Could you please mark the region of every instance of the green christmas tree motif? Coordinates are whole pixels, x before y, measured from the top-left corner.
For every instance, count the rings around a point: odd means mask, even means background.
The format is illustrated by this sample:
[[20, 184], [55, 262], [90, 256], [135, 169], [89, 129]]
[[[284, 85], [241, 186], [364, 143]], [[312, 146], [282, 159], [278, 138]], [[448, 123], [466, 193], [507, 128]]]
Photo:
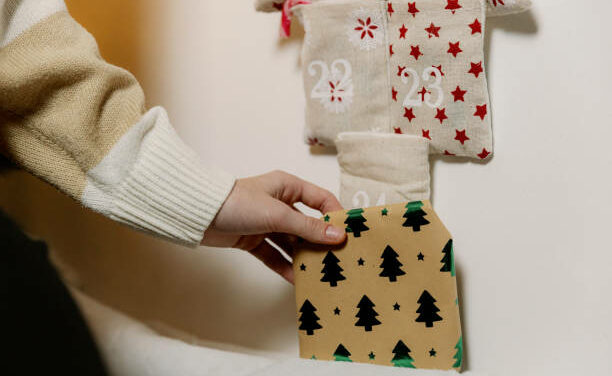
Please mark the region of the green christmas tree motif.
[[426, 327], [433, 327], [433, 323], [437, 321], [441, 321], [443, 318], [436, 313], [440, 311], [434, 304], [436, 301], [427, 290], [424, 290], [417, 302], [420, 305], [416, 312], [420, 314], [415, 320], [417, 322], [424, 322], [426, 325]]
[[463, 356], [463, 344], [462, 337], [461, 335], [455, 347], [457, 350], [453, 358], [456, 360], [452, 367], [457, 368], [461, 368], [462, 364]]
[[353, 362], [350, 358], [351, 354], [342, 344], [339, 344], [333, 355], [336, 361]]
[[426, 225], [430, 223], [427, 219], [423, 218], [428, 214], [421, 209], [424, 204], [420, 201], [414, 201], [416, 202], [411, 202], [406, 205], [407, 210], [403, 216], [406, 220], [403, 224], [404, 227], [412, 227], [414, 232], [419, 232], [421, 227]]
[[347, 278], [340, 273], [344, 270], [339, 265], [340, 260], [329, 250], [322, 262], [325, 265], [321, 271], [323, 273], [323, 277], [321, 279], [322, 282], [329, 282], [331, 287], [337, 286], [337, 282]]
[[413, 365], [414, 359], [410, 355], [411, 350], [403, 343], [400, 339], [391, 353], [395, 354], [391, 361], [392, 364], [396, 367], [417, 368]]
[[404, 265], [398, 260], [399, 255], [395, 252], [393, 248], [387, 245], [382, 254], [381, 257], [383, 261], [380, 266], [383, 269], [379, 275], [379, 276], [384, 277], [388, 277], [390, 282], [396, 282], [398, 276], [407, 274], [400, 268]]
[[313, 335], [315, 330], [323, 328], [317, 321], [321, 319], [314, 313], [317, 310], [307, 298], [300, 309], [301, 315], [298, 320], [302, 323], [299, 327], [299, 330], [305, 330], [307, 335]]
[[345, 229], [347, 233], [353, 233], [354, 237], [360, 237], [361, 233], [370, 229], [363, 223], [367, 221], [362, 214], [364, 210], [359, 208], [357, 209], [353, 209], [347, 212], [348, 218], [343, 222], [348, 225]]
[[358, 319], [354, 326], [363, 326], [366, 331], [372, 331], [372, 326], [379, 325], [382, 323], [375, 317], [379, 315], [373, 308], [376, 305], [364, 294], [362, 298], [356, 307], [360, 309], [356, 315]]
[[442, 272], [450, 272], [453, 277], [456, 275], [455, 270], [453, 243], [451, 238], [446, 244], [442, 251], [445, 254], [441, 261], [444, 264], [440, 270]]

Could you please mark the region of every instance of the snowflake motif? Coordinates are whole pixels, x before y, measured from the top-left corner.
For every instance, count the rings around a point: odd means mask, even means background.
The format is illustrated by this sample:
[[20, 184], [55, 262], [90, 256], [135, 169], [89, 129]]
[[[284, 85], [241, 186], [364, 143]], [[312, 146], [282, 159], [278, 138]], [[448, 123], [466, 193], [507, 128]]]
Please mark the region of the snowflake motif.
[[352, 69], [351, 65], [347, 59], [337, 59], [328, 67], [326, 63], [320, 60], [314, 60], [309, 66], [308, 71], [311, 76], [317, 75], [317, 67], [320, 67], [320, 78], [313, 88], [311, 94], [311, 98], [317, 100], [329, 111], [337, 114], [345, 112], [352, 103], [353, 96]]
[[352, 79], [343, 79], [344, 74], [339, 71], [336, 67], [332, 67], [332, 71], [328, 83], [328, 91], [327, 98], [321, 98], [321, 102], [327, 110], [336, 113], [341, 113], [345, 111], [352, 102], [353, 92], [353, 88]]
[[349, 19], [347, 31], [348, 36], [351, 43], [363, 50], [370, 50], [375, 48], [383, 43], [384, 38], [382, 17], [380, 13], [368, 11], [363, 8], [359, 8], [353, 12]]
[[307, 144], [310, 146], [318, 146], [323, 147], [326, 146], [317, 139], [319, 138], [313, 137], [308, 137], [307, 140]]

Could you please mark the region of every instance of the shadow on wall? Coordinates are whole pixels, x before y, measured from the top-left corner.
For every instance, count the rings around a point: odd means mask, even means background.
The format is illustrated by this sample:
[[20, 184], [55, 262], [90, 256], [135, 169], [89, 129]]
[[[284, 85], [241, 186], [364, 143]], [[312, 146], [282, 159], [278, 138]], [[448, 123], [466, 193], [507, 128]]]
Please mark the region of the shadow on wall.
[[[295, 306], [292, 288], [270, 272], [255, 259], [238, 251], [206, 249], [187, 249], [131, 230], [84, 208], [45, 183], [20, 170], [0, 174], [0, 206], [33, 237], [45, 240], [49, 245], [53, 260], [67, 281], [95, 299], [147, 323], [153, 323], [167, 334], [186, 333], [192, 343], [215, 341], [260, 352], [296, 352]], [[110, 62], [128, 69], [141, 81], [147, 72], [141, 52], [151, 35], [143, 31], [142, 17], [156, 17], [150, 13], [162, 8], [162, 1], [66, 0], [72, 15], [98, 39], [102, 56]], [[145, 78], [141, 82], [147, 94], [147, 86], [153, 87], [155, 83]]]

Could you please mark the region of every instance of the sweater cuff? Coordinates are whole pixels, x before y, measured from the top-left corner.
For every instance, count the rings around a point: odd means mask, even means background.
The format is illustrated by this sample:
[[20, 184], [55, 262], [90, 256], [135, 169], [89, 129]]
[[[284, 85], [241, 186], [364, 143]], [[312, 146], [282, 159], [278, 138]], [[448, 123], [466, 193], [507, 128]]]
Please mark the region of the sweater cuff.
[[164, 110], [156, 107], [150, 111], [120, 139], [110, 152], [98, 165], [88, 172], [88, 183], [83, 194], [83, 203], [115, 220], [144, 231], [155, 234], [170, 240], [192, 246], [199, 245], [203, 237], [203, 233], [213, 220], [234, 185], [235, 178], [222, 171], [202, 167], [196, 154], [182, 142], [170, 124]]

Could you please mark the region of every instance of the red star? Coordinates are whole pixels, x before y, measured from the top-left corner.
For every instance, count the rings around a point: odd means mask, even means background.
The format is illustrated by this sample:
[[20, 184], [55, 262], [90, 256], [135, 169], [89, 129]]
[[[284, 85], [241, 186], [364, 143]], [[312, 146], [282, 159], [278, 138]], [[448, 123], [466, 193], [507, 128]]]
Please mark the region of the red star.
[[455, 43], [449, 42], [449, 48], [447, 52], [451, 54], [456, 58], [459, 53], [463, 52], [463, 51], [460, 47], [460, 41], [459, 41]]
[[473, 35], [477, 33], [481, 33], [482, 35], [482, 26], [478, 19], [476, 18], [474, 22], [468, 26], [471, 28], [472, 34]]
[[447, 150], [445, 150], [444, 153], [444, 155], [449, 156], [454, 156], [457, 154], [452, 153]]
[[454, 97], [454, 102], [461, 101], [465, 102], [464, 97], [464, 96], [467, 92], [467, 90], [462, 90], [458, 85], [454, 92], [451, 92], [451, 93]]
[[416, 7], [416, 2], [412, 2], [411, 4], [409, 1], [408, 6], [408, 13], [412, 14], [413, 17], [416, 17], [416, 13], [420, 12], [419, 11]]
[[474, 74], [477, 79], [479, 76], [483, 71], [482, 65], [482, 61], [478, 63], [470, 63], [471, 65], [471, 69], [467, 72], [470, 73]]
[[417, 117], [414, 115], [413, 108], [407, 109], [409, 108], [404, 107], [405, 111], [404, 115], [403, 116], [407, 118], [409, 122], [410, 122]]
[[410, 55], [413, 56], [416, 60], [420, 59], [418, 58], [423, 55], [420, 50], [420, 46], [419, 45], [415, 46], [410, 45], [411, 50]]
[[387, 11], [389, 15], [390, 18], [394, 12], [394, 10], [391, 2], [388, 3]]
[[440, 121], [441, 125], [445, 119], [449, 119], [448, 118], [445, 112], [446, 109], [444, 108], [440, 109], [438, 107], [436, 110], [437, 112], [436, 116], [434, 118], [438, 119]]
[[406, 76], [408, 76], [408, 73], [405, 73], [404, 71], [406, 67], [405, 66], [401, 67], [403, 66], [398, 66], [398, 69], [397, 76], [400, 77], [403, 75]]
[[478, 156], [478, 157], [482, 159], [486, 159], [491, 153], [484, 148], [483, 148], [482, 152], [476, 155]]
[[[440, 72], [441, 76], [445, 76], [445, 75], [442, 69], [442, 65], [437, 66], [433, 66], [432, 64], [432, 67], [437, 69]], [[435, 73], [431, 72], [433, 73], [430, 73], [431, 76], [435, 76]]]
[[395, 101], [397, 101], [397, 97], [398, 91], [394, 89], [396, 88], [392, 87], [392, 99]]
[[457, 9], [459, 9], [463, 7], [459, 4], [459, 0], [447, 0], [447, 5], [444, 9], [451, 10], [454, 15]]
[[401, 28], [399, 30], [400, 33], [399, 38], [401, 39], [405, 39], [406, 37], [406, 33], [408, 29], [406, 28], [404, 24], [403, 24]]
[[393, 46], [393, 44], [390, 44], [389, 47], [389, 51], [390, 57], [394, 55]]
[[476, 110], [474, 114], [474, 116], [480, 117], [482, 121], [483, 120], [487, 114], [487, 104], [485, 104], [481, 106], [477, 105], [476, 108]]
[[505, 5], [504, 0], [492, 0], [494, 6], [497, 7], [498, 3], [502, 5]]
[[466, 134], [466, 130], [461, 130], [463, 131], [456, 130], [456, 136], [454, 139], [458, 141], [463, 145], [465, 141], [470, 140], [470, 139]]
[[430, 134], [430, 130], [428, 130], [422, 129], [422, 137], [431, 140]]
[[402, 130], [400, 130], [402, 129], [398, 127], [394, 127], [394, 133], [397, 134], [403, 134]]
[[429, 37], [430, 39], [433, 35], [434, 36], [439, 38], [439, 32], [441, 28], [441, 27], [434, 26], [433, 21], [430, 26], [427, 28], [425, 28], [425, 30], [429, 35]]

